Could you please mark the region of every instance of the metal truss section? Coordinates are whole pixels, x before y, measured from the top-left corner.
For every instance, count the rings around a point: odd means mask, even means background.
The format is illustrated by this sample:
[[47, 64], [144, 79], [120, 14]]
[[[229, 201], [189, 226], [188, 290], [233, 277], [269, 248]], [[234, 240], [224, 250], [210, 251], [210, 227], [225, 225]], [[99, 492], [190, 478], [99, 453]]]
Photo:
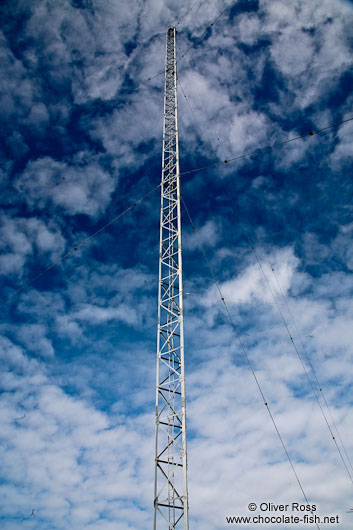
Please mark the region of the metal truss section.
[[155, 472], [154, 514], [154, 530], [166, 529], [170, 530], [181, 529], [188, 530], [188, 506], [185, 393], [184, 358], [184, 337], [183, 316], [180, 193], [177, 105], [176, 38], [176, 28], [169, 28], [167, 34], [166, 53], [163, 137], [160, 236], [159, 274], [157, 353]]

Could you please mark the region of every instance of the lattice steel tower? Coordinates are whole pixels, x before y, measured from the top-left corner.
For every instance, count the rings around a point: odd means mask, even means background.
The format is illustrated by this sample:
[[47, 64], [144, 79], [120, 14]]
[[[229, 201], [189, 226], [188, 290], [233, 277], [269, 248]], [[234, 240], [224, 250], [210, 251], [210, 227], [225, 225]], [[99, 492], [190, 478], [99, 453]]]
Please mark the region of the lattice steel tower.
[[181, 529], [188, 530], [188, 504], [187, 471], [185, 388], [184, 363], [184, 341], [181, 238], [180, 194], [177, 104], [176, 39], [176, 28], [169, 28], [167, 33], [166, 50], [162, 169], [159, 272], [157, 358], [156, 411], [154, 518], [154, 530], [166, 529], [170, 530]]

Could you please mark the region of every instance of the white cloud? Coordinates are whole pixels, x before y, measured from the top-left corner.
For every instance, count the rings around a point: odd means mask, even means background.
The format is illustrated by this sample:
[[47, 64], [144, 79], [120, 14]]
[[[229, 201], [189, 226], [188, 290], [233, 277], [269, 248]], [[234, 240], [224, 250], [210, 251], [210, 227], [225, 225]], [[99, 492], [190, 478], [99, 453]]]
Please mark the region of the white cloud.
[[[201, 436], [189, 442], [189, 467], [191, 512], [197, 524], [208, 530], [223, 527], [226, 515], [248, 515], [247, 504], [252, 501], [258, 502], [275, 500], [285, 504], [292, 501], [303, 502], [302, 495], [264, 406], [262, 410], [256, 387], [247, 369], [241, 369], [223, 358], [219, 358], [204, 365], [203, 370], [196, 370], [189, 378], [189, 399], [188, 403], [189, 427], [194, 427]], [[325, 511], [342, 513], [348, 500], [350, 487], [349, 483], [337, 470], [338, 462], [331, 451], [330, 437], [326, 433], [324, 424], [314, 411], [314, 405], [279, 391], [280, 387], [272, 380], [275, 390], [270, 404], [276, 421], [293, 460], [298, 474], [310, 501], [320, 504], [319, 510], [323, 516]], [[330, 476], [335, 485], [328, 496], [325, 488], [321, 489], [319, 485], [325, 476]], [[350, 420], [346, 417], [339, 427], [347, 426]], [[326, 454], [325, 465], [321, 460], [319, 454]], [[269, 367], [268, 377], [273, 367]], [[302, 458], [306, 463], [299, 463]]]
[[6, 366], [12, 366], [22, 369], [20, 368], [26, 369], [29, 364], [28, 360], [23, 354], [23, 353], [19, 347], [14, 345], [10, 340], [5, 337], [1, 336], [0, 339], [1, 346], [0, 347], [0, 353], [3, 365]]
[[133, 324], [137, 323], [137, 316], [135, 311], [130, 307], [122, 303], [119, 307], [101, 307], [90, 304], [85, 304], [76, 311], [72, 316], [74, 319], [86, 321], [92, 323], [97, 323], [99, 324], [113, 320], [123, 321], [129, 324]]
[[[30, 519], [31, 510], [35, 509], [36, 520], [45, 525], [55, 524], [56, 528], [66, 528], [68, 524], [80, 528], [99, 526], [99, 520], [104, 512], [108, 525], [118, 517], [123, 500], [140, 498], [140, 506], [124, 516], [133, 525], [146, 523], [146, 516], [142, 511], [152, 491], [151, 485], [152, 465], [143, 465], [153, 444], [151, 439], [153, 420], [149, 417], [141, 416], [132, 421], [117, 417], [111, 419], [82, 400], [73, 398], [67, 395], [44, 376], [42, 367], [37, 364], [37, 371], [43, 378], [35, 380], [28, 372], [17, 378], [12, 393], [7, 393], [0, 407], [0, 413], [4, 421], [2, 435], [4, 443], [1, 450], [4, 480], [19, 480], [22, 484], [21, 493], [12, 487], [6, 487], [6, 505], [1, 512], [6, 516], [11, 514], [21, 518]], [[145, 424], [152, 425], [146, 430]], [[11, 412], [4, 417], [5, 411]], [[22, 419], [16, 420], [17, 415]]]
[[253, 15], [253, 16], [244, 15], [239, 18], [238, 26], [240, 33], [240, 40], [246, 44], [250, 45], [254, 45], [257, 41], [261, 32], [261, 24], [259, 18]]
[[49, 202], [62, 208], [71, 215], [82, 213], [93, 216], [103, 212], [110, 201], [111, 195], [114, 191], [117, 179], [102, 169], [96, 160], [86, 160], [85, 153], [81, 153], [70, 164], [56, 161], [48, 157], [41, 158], [30, 162], [21, 176], [17, 179], [16, 187], [24, 196], [28, 204], [33, 208], [45, 206]]
[[234, 157], [235, 156], [242, 154], [246, 151], [252, 149], [259, 147], [259, 145], [264, 145], [267, 134], [266, 116], [258, 112], [250, 111], [244, 106], [243, 108], [239, 108], [238, 112], [232, 118], [229, 131], [230, 151]]
[[34, 99], [35, 88], [31, 79], [21, 61], [16, 58], [8, 47], [5, 39], [3, 33], [0, 33], [0, 40], [1, 44], [0, 48], [1, 64], [1, 78], [0, 85], [2, 96], [0, 100], [0, 105], [2, 116], [11, 116], [18, 115], [22, 118], [30, 112], [31, 105]]
[[347, 164], [352, 161], [352, 151], [351, 147], [352, 143], [353, 127], [353, 122], [351, 121], [341, 125], [337, 133], [338, 141], [332, 154], [330, 158], [331, 166], [334, 170], [338, 170], [343, 167]]
[[43, 357], [52, 357], [54, 354], [54, 350], [51, 342], [46, 336], [47, 330], [45, 326], [40, 324], [23, 324], [17, 331], [17, 337], [23, 344], [25, 346], [34, 353]]
[[2, 215], [2, 226], [0, 230], [0, 247], [3, 253], [0, 259], [3, 274], [12, 274], [14, 273], [22, 275], [24, 266], [27, 259], [32, 256], [35, 250], [41, 253], [49, 253], [52, 260], [57, 259], [61, 254], [65, 247], [65, 241], [62, 235], [59, 227], [54, 221], [50, 221], [46, 224], [41, 220], [35, 217], [30, 218], [12, 217]]
[[[278, 292], [278, 287], [273, 284], [271, 268], [275, 269], [277, 278], [283, 292], [286, 293], [290, 287], [293, 275], [298, 265], [298, 261], [293, 252], [293, 248], [286, 248], [264, 258], [259, 249], [255, 251], [259, 261], [250, 265], [237, 277], [220, 284], [220, 288], [226, 302], [237, 304], [244, 302], [254, 302], [257, 300], [266, 303], [272, 303], [272, 293]], [[217, 297], [215, 286], [213, 286], [203, 301], [207, 305], [212, 305]]]
[[278, 68], [283, 74], [293, 76], [294, 78], [306, 71], [309, 65], [312, 61], [314, 50], [314, 43], [312, 37], [306, 33], [302, 33], [299, 40], [298, 37], [299, 32], [290, 31], [290, 33], [284, 33], [271, 45], [271, 54]]
[[[114, 162], [117, 167], [128, 166], [137, 168], [143, 164], [151, 155], [155, 153], [156, 148], [161, 149], [162, 141], [161, 130], [163, 117], [161, 107], [163, 99], [162, 93], [151, 97], [147, 106], [139, 96], [132, 98], [130, 102], [124, 105], [105, 117], [97, 119], [91, 126], [90, 132], [93, 138], [101, 140], [106, 152], [114, 156]], [[145, 143], [145, 148], [139, 152], [137, 148]], [[158, 144], [153, 143], [159, 140]]]
[[56, 320], [56, 328], [59, 335], [64, 336], [68, 336], [71, 340], [74, 345], [78, 341], [83, 339], [82, 331], [77, 322], [73, 321], [70, 315], [58, 315], [55, 320]]
[[[279, 71], [284, 75], [289, 89], [294, 92], [296, 106], [304, 108], [318, 100], [320, 96], [326, 94], [332, 90], [338, 77], [352, 62], [348, 44], [349, 37], [340, 7], [337, 3], [326, 0], [320, 3], [308, 3], [301, 0], [295, 3], [284, 5], [281, 1], [264, 3], [266, 16], [263, 31], [272, 37], [271, 54]], [[353, 14], [346, 11], [346, 17], [351, 18]]]
[[186, 233], [183, 237], [183, 249], [188, 250], [199, 249], [199, 241], [203, 246], [212, 247], [216, 246], [220, 239], [221, 235], [220, 236], [221, 229], [220, 225], [213, 220], [209, 220], [202, 226], [197, 229], [197, 237], [195, 233]]

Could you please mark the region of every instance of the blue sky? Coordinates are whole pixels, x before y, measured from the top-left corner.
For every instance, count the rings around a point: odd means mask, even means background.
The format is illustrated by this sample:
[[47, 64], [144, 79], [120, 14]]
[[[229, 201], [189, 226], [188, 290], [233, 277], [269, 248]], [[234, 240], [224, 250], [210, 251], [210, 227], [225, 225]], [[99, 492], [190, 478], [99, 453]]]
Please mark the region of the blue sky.
[[[15, 291], [154, 187], [160, 182], [163, 108], [163, 72], [166, 29], [173, 24], [178, 28], [180, 164], [182, 173], [182, 193], [247, 352], [309, 501], [316, 504], [318, 516], [339, 514], [342, 530], [351, 528], [353, 500], [353, 477], [352, 322], [353, 312], [352, 121], [273, 149], [261, 149], [353, 117], [352, 77], [353, 2], [335, 0], [179, 1], [62, 0], [3, 1], [0, 9], [1, 198], [1, 378], [0, 517], [3, 530], [22, 528], [30, 530], [139, 530], [150, 528], [153, 514], [154, 416], [159, 218], [159, 190], [29, 286]], [[259, 393], [236, 336], [226, 316], [186, 214], [182, 210], [185, 311], [190, 518], [191, 528], [207, 530], [227, 528], [226, 515], [248, 515], [248, 502], [299, 503], [304, 499]], [[346, 470], [304, 371], [317, 391], [317, 376], [330, 410], [319, 392], [319, 400], [346, 463]], [[257, 154], [201, 171], [189, 171], [260, 148]]]

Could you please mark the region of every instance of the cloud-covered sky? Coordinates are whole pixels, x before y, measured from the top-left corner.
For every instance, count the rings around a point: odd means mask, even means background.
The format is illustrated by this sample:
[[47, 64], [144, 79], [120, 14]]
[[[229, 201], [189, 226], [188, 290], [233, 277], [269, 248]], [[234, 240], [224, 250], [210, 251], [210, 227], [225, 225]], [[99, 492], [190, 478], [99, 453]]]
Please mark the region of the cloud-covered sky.
[[[336, 0], [198, 0], [167, 1], [157, 0], [6, 0], [0, 5], [1, 227], [1, 376], [0, 519], [3, 530], [144, 530], [151, 527], [153, 511], [154, 424], [159, 220], [159, 190], [16, 295], [16, 291], [160, 183], [161, 167], [165, 34], [171, 24], [178, 28], [180, 160], [183, 196], [243, 344], [229, 322], [185, 211], [183, 217], [188, 440], [190, 528], [208, 530], [230, 528], [226, 516], [247, 515], [249, 502], [304, 503], [303, 495], [247, 363], [246, 352], [308, 500], [317, 505], [318, 516], [339, 515], [341, 530], [352, 528], [353, 486], [353, 304], [352, 121], [271, 149], [261, 149], [353, 118], [352, 2]], [[201, 171], [190, 171], [258, 149], [254, 155]], [[271, 528], [267, 525], [247, 525], [243, 528]]]

